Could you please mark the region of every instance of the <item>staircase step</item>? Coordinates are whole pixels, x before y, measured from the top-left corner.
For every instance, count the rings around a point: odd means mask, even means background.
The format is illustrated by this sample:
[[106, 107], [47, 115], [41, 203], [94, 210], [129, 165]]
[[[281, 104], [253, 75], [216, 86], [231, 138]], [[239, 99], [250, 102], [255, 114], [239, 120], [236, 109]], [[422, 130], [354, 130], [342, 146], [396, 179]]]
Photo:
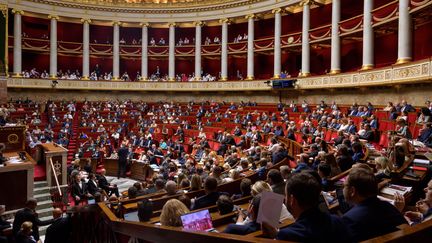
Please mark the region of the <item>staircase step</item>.
[[39, 218], [52, 216], [53, 207], [48, 207], [50, 208], [46, 208], [39, 210], [37, 210], [37, 211]]
[[33, 193], [34, 191], [35, 196], [37, 194], [46, 193], [50, 193], [50, 187], [46, 186], [47, 187], [40, 187], [34, 188]]
[[51, 194], [49, 193], [44, 193], [40, 194], [34, 195], [34, 197], [37, 201], [41, 201], [50, 200], [51, 198]]
[[50, 199], [48, 200], [38, 201], [38, 204], [36, 208], [36, 211], [41, 210], [47, 208], [52, 208], [52, 200]]
[[47, 181], [38, 181], [34, 182], [34, 187], [36, 188], [43, 187], [47, 187], [48, 185]]

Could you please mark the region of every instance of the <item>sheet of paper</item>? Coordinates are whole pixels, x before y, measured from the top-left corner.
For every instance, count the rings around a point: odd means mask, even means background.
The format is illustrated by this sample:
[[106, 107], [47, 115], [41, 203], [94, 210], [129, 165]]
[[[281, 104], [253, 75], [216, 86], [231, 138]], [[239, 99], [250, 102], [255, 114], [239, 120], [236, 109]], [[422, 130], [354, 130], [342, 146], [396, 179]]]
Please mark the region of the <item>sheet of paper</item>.
[[268, 192], [266, 191], [261, 193], [261, 198], [258, 215], [257, 219], [257, 223], [260, 223], [264, 221], [271, 225], [271, 226], [276, 228], [278, 226], [284, 198], [284, 196], [273, 192]]

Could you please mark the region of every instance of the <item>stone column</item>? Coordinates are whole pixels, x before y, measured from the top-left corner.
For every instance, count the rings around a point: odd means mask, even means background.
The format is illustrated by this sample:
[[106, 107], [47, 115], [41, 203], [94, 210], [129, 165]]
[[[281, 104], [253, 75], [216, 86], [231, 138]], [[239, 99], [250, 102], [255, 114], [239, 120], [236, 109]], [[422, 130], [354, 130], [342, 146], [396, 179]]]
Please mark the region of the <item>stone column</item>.
[[89, 19], [80, 19], [83, 24], [83, 54], [82, 79], [85, 80], [89, 80], [90, 74], [90, 26], [91, 20]]
[[14, 60], [13, 67], [13, 76], [16, 77], [21, 77], [22, 69], [22, 15], [25, 13], [21, 10], [12, 9], [12, 13], [14, 13], [14, 33], [13, 62]]
[[362, 70], [368, 70], [373, 68], [374, 66], [374, 34], [372, 24], [372, 12], [374, 3], [373, 0], [364, 0], [363, 25], [363, 53]]
[[218, 21], [222, 24], [221, 51], [221, 81], [227, 81], [228, 79], [228, 27], [229, 19], [225, 18]]
[[272, 12], [274, 13], [275, 17], [274, 41], [274, 74], [273, 78], [278, 79], [276, 78], [280, 78], [281, 70], [281, 14], [282, 10], [283, 9], [279, 8], [278, 9], [274, 9]]
[[169, 26], [169, 66], [168, 75], [169, 81], [175, 81], [175, 28], [176, 24], [174, 23], [170, 23]]
[[406, 63], [412, 60], [412, 34], [411, 17], [409, 12], [410, 8], [410, 0], [399, 0], [399, 8], [398, 31], [398, 55], [397, 64], [401, 64]]
[[149, 76], [148, 75], [148, 30], [149, 24], [147, 23], [143, 23], [141, 24], [142, 28], [142, 43], [141, 41], [142, 48], [141, 59], [142, 57], [141, 64], [141, 80], [143, 81], [147, 81]]
[[247, 75], [246, 80], [253, 80], [254, 78], [254, 24], [255, 16], [254, 14], [250, 14], [245, 17], [248, 19], [248, 25], [247, 54]]
[[50, 25], [50, 78], [55, 79], [57, 78], [57, 22], [59, 18], [59, 17], [54, 15], [50, 15], [47, 17], [51, 20]]
[[311, 5], [313, 1], [305, 0], [300, 3], [303, 8], [302, 23], [302, 68], [301, 72], [298, 76], [305, 77], [310, 76], [310, 46], [309, 41], [310, 19], [310, 3]]
[[118, 81], [120, 78], [120, 50], [119, 46], [120, 36], [120, 25], [121, 23], [117, 21], [116, 21], [114, 22], [113, 23], [113, 80]]
[[201, 59], [201, 50], [202, 40], [202, 36], [201, 31], [202, 33], [202, 27], [204, 23], [200, 21], [194, 23], [195, 25], [196, 30], [195, 37], [195, 80], [197, 81], [201, 80], [201, 72], [202, 68]]
[[331, 37], [331, 65], [330, 74], [337, 74], [341, 72], [340, 42], [339, 31], [339, 25], [341, 13], [340, 0], [333, 0], [332, 3], [332, 16]]

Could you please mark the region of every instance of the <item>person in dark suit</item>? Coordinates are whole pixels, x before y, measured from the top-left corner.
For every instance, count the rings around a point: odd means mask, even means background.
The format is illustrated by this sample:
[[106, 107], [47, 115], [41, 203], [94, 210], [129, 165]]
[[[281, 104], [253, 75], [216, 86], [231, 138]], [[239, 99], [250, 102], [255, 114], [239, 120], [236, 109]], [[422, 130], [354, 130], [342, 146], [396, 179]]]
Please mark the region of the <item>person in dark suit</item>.
[[352, 242], [349, 235], [341, 219], [336, 216], [321, 212], [318, 207], [321, 193], [321, 186], [317, 179], [311, 174], [307, 172], [303, 172], [295, 174], [287, 180], [285, 202], [287, 208], [295, 219], [294, 223], [278, 231], [266, 222], [262, 222], [262, 229], [264, 234], [278, 240], [283, 240], [299, 242]]
[[353, 240], [357, 242], [369, 239], [398, 230], [398, 226], [407, 223], [403, 216], [398, 210], [397, 208], [390, 204], [377, 198], [378, 192], [377, 182], [372, 170], [363, 168], [354, 168], [349, 174], [344, 184], [343, 194], [347, 202], [356, 205], [342, 216], [343, 223], [348, 227], [349, 232], [353, 236]]
[[76, 174], [72, 183], [72, 190], [71, 194], [74, 199], [76, 207], [77, 205], [78, 207], [79, 203], [84, 201], [88, 199], [93, 197], [92, 194], [89, 193], [87, 183], [82, 179], [80, 174]]
[[217, 189], [217, 183], [218, 185], [216, 178], [209, 176], [211, 177], [207, 177], [204, 183], [204, 189], [206, 194], [196, 199], [194, 204], [192, 208], [192, 210], [196, 210], [202, 208], [215, 205], [219, 197], [223, 193], [216, 191]]
[[104, 169], [102, 169], [98, 178], [99, 187], [103, 189], [109, 196], [113, 194], [113, 193], [118, 197], [120, 196], [119, 193], [117, 185], [108, 183], [108, 182], [105, 176], [106, 172], [106, 170]]
[[270, 185], [273, 191], [274, 192], [283, 195], [285, 195], [285, 183], [283, 178], [279, 170], [273, 169], [272, 169], [268, 172], [267, 177], [267, 181]]
[[65, 243], [70, 243], [71, 241], [71, 236], [72, 226], [70, 220], [68, 216], [64, 217], [63, 217], [61, 209], [58, 208], [54, 209], [53, 214], [54, 222], [47, 228], [45, 238], [45, 243], [56, 243], [60, 242]]
[[281, 161], [289, 156], [287, 152], [283, 146], [279, 146], [273, 154], [272, 152], [272, 163], [275, 164], [279, 163]]
[[370, 124], [366, 124], [364, 125], [365, 131], [365, 133], [361, 136], [358, 138], [366, 140], [369, 142], [373, 141], [374, 139], [374, 132], [371, 128]]
[[24, 208], [16, 212], [13, 224], [13, 235], [17, 237], [19, 230], [20, 232], [21, 227], [24, 222], [28, 221], [32, 223], [32, 231], [31, 235], [33, 236], [36, 241], [39, 240], [39, 231], [38, 227], [48, 225], [50, 224], [54, 221], [52, 220], [43, 221], [39, 220], [38, 216], [35, 210], [37, 206], [37, 202], [36, 199], [29, 199], [26, 203]]
[[347, 146], [343, 144], [339, 144], [337, 147], [336, 158], [336, 162], [340, 168], [342, 172], [347, 170], [351, 168], [354, 163], [350, 154]]
[[118, 178], [123, 177], [125, 177], [126, 171], [127, 161], [129, 153], [129, 151], [127, 147], [123, 144], [122, 144], [120, 149], [118, 151]]
[[[257, 223], [256, 220], [258, 216], [260, 202], [261, 198], [259, 194], [252, 199], [247, 212], [249, 216], [250, 221], [245, 224], [229, 224], [225, 229], [223, 232], [224, 233], [240, 235], [246, 235], [257, 231], [260, 230], [260, 224]], [[240, 209], [238, 211], [238, 217], [237, 222], [239, 223], [243, 223], [243, 222], [246, 217], [245, 213]]]
[[98, 182], [96, 178], [95, 174], [89, 174], [88, 179], [89, 179], [86, 184], [87, 184], [87, 189], [90, 194], [94, 196], [97, 192], [101, 192], [102, 190], [99, 186]]

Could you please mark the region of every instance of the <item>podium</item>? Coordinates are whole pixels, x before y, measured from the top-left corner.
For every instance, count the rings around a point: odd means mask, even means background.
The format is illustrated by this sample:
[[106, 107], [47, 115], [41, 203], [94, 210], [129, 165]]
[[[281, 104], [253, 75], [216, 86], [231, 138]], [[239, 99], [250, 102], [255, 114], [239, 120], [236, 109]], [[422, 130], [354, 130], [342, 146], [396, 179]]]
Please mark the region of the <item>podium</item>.
[[[53, 173], [56, 173], [58, 180], [59, 185], [63, 185], [67, 184], [67, 154], [68, 150], [59, 145], [51, 143], [47, 143], [45, 144], [39, 144], [43, 151], [44, 160], [46, 164], [46, 174], [48, 186], [51, 187], [57, 186], [56, 185], [55, 177]], [[51, 159], [52, 161], [52, 167], [51, 164]]]

